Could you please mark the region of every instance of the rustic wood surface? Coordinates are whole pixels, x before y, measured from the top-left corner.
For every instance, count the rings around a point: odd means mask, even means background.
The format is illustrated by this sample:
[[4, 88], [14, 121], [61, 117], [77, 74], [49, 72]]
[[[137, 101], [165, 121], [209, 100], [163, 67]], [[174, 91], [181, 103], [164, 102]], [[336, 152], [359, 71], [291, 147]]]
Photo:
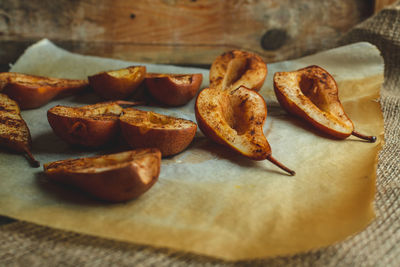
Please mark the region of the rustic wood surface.
[[390, 5], [397, 1], [398, 0], [375, 0], [374, 11], [374, 13], [377, 13], [378, 12], [386, 6]]
[[14, 62], [27, 46], [43, 38], [47, 38], [64, 48], [74, 52], [135, 61], [190, 65], [209, 65], [218, 54], [231, 49], [242, 49], [258, 53], [268, 62], [276, 61], [298, 57], [335, 46], [339, 38], [349, 29], [371, 15], [374, 10], [374, 1], [356, 0], [237, 0], [230, 1], [210, 0], [100, 0], [61, 0], [57, 1], [47, 0], [0, 0], [0, 70], [6, 70], [9, 63]]

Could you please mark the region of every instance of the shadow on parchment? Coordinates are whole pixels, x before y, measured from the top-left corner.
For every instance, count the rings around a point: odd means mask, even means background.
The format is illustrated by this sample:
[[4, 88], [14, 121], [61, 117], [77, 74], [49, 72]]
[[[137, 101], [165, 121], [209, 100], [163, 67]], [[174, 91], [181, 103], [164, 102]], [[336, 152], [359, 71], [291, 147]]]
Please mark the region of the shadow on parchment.
[[32, 139], [32, 146], [34, 153], [41, 153], [58, 154], [56, 153], [76, 154], [76, 152], [72, 150], [70, 146], [64, 142], [51, 131], [48, 131], [44, 133], [36, 136]]
[[276, 167], [271, 163], [268, 166], [259, 164], [258, 161], [252, 160], [242, 155], [223, 145], [215, 143], [207, 138], [202, 136], [197, 136], [194, 140], [190, 148], [198, 149], [201, 151], [205, 151], [213, 156], [213, 157], [229, 161], [242, 167], [247, 168], [260, 168], [267, 173], [273, 173], [290, 176], [290, 175]]
[[70, 155], [76, 157], [85, 156], [89, 154], [93, 155], [94, 154], [98, 155], [103, 154], [116, 153], [124, 151], [129, 149], [129, 145], [125, 142], [121, 135], [116, 136], [113, 141], [111, 141], [99, 147], [93, 148], [89, 147], [85, 147], [78, 145], [72, 145], [67, 143], [57, 136], [55, 134], [53, 131], [50, 130], [40, 135], [38, 135], [32, 140], [33, 146], [33, 150], [35, 154], [57, 154]]
[[68, 203], [81, 206], [94, 207], [110, 206], [115, 204], [98, 199], [79, 189], [73, 186], [53, 181], [46, 177], [44, 171], [35, 173], [35, 183], [47, 197], [52, 199], [56, 202]]
[[73, 104], [73, 106], [79, 106], [90, 105], [98, 103], [108, 101], [103, 99], [102, 98], [94, 93], [93, 89], [90, 88], [86, 90], [77, 94], [68, 97], [68, 98]]
[[342, 139], [336, 138], [323, 132], [315, 127], [311, 126], [309, 122], [304, 119], [289, 115], [285, 114], [279, 114], [278, 118], [294, 125], [315, 136], [327, 139], [334, 141], [343, 142], [355, 142], [370, 143], [369, 141], [355, 137], [351, 136], [345, 139]]
[[[118, 100], [113, 100], [105, 99], [98, 95], [93, 89], [89, 87], [89, 89], [85, 91], [70, 97], [69, 99], [73, 104], [73, 106], [81, 107], [87, 105], [91, 105], [104, 102], [116, 101]], [[119, 100], [132, 101], [137, 101], [145, 103], [145, 106], [160, 106], [169, 107], [157, 102], [150, 94], [144, 85], [140, 85], [134, 92], [128, 96]]]

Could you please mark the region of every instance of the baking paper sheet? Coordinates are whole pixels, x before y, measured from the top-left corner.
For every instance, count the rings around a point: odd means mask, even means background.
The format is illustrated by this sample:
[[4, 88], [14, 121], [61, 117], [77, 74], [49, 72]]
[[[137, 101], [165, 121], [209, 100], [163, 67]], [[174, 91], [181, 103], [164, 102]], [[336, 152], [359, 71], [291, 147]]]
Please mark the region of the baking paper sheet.
[[[0, 214], [35, 223], [97, 236], [160, 247], [164, 247], [231, 260], [258, 258], [290, 254], [330, 245], [362, 230], [374, 219], [374, 201], [377, 155], [383, 143], [383, 119], [378, 99], [383, 76], [383, 62], [376, 48], [366, 43], [358, 43], [297, 60], [268, 64], [269, 75], [260, 93], [266, 100], [269, 112], [264, 130], [272, 148], [273, 156], [297, 172], [292, 178], [267, 161], [257, 162], [246, 159], [208, 140], [198, 131], [194, 141], [186, 151], [171, 158], [163, 160], [159, 180], [152, 189], [138, 199], [123, 204], [110, 204], [93, 200], [75, 189], [58, 185], [47, 180], [40, 169], [31, 168], [23, 156], [0, 150]], [[333, 140], [321, 135], [301, 121], [289, 116], [281, 109], [274, 96], [272, 86], [273, 72], [298, 69], [313, 64], [319, 65], [331, 73], [338, 82], [341, 100], [348, 115], [353, 121], [357, 131], [378, 136], [378, 142], [371, 144], [353, 137], [343, 140]], [[47, 40], [42, 40], [29, 48], [12, 67], [11, 71], [48, 76], [70, 78], [84, 78], [97, 72], [125, 67], [136, 63], [72, 54], [57, 47]], [[79, 106], [100, 101], [95, 95], [85, 94], [51, 102], [42, 108], [21, 112], [32, 133], [34, 156], [43, 163], [68, 158], [98, 154], [104, 151], [88, 151], [71, 148], [53, 134], [46, 117], [46, 111], [57, 104]], [[191, 73], [195, 72], [204, 74], [203, 89], [208, 83], [208, 70], [146, 64], [148, 72]], [[195, 121], [192, 102], [182, 108], [166, 108], [146, 107], [146, 109]]]

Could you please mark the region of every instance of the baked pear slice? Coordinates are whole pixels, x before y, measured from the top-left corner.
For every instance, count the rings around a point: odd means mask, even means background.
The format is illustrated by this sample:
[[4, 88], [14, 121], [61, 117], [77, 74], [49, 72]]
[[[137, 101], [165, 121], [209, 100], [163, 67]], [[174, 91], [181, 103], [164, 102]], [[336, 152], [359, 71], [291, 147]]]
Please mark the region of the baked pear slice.
[[47, 177], [52, 180], [77, 187], [95, 197], [104, 200], [112, 202], [124, 202], [140, 196], [152, 187], [158, 179], [161, 163], [161, 154], [158, 149], [142, 149], [123, 152], [114, 154], [75, 159], [61, 160], [44, 164], [44, 171]]
[[40, 163], [35, 159], [31, 152], [31, 148], [32, 142], [30, 132], [28, 127], [26, 123], [21, 116], [19, 107], [17, 103], [6, 95], [0, 93], [0, 145], [9, 149], [13, 151], [26, 154], [30, 160], [31, 165], [34, 167], [39, 167]]
[[163, 157], [174, 155], [186, 149], [193, 139], [197, 130], [197, 126], [194, 122], [187, 120], [170, 116], [164, 115], [149, 111], [144, 111], [132, 108], [125, 108], [123, 114], [119, 117], [122, 134], [127, 143], [133, 148], [140, 148], [153, 147], [158, 148], [161, 152]]
[[139, 86], [145, 78], [146, 70], [146, 66], [131, 66], [126, 68], [121, 69], [102, 72], [88, 77], [89, 83], [93, 90], [100, 96], [105, 99], [112, 100], [125, 99], [135, 91]]
[[261, 88], [267, 75], [267, 66], [260, 56], [249, 52], [238, 50], [234, 50], [222, 54], [215, 59], [210, 69], [210, 88], [223, 89], [235, 89], [241, 86], [257, 91]]
[[163, 104], [170, 106], [180, 106], [184, 105], [194, 98], [198, 91], [201, 85], [203, 76], [199, 73], [195, 74], [167, 74], [151, 73], [147, 73], [144, 82], [147, 89], [154, 99]]
[[72, 95], [86, 89], [88, 86], [88, 80], [78, 80], [54, 78], [8, 72], [4, 72], [0, 74], [0, 90], [11, 98], [16, 101], [21, 109], [31, 109], [40, 107], [57, 97], [65, 97], [69, 95]]
[[212, 140], [226, 146], [244, 156], [253, 160], [268, 160], [291, 175], [296, 173], [291, 170], [275, 159], [272, 155], [271, 148], [263, 132], [263, 126], [267, 116], [267, 109], [266, 104], [262, 96], [255, 91], [241, 86], [233, 90], [223, 90], [211, 88], [207, 88], [201, 91], [196, 100], [195, 109], [195, 115], [199, 127], [204, 134]]
[[353, 135], [370, 142], [376, 142], [376, 136], [366, 136], [355, 131], [353, 123], [346, 114], [339, 99], [338, 92], [338, 87], [333, 77], [324, 69], [316, 65], [312, 65], [292, 72], [277, 72], [274, 76], [274, 90], [277, 98], [280, 104], [287, 112], [305, 120], [322, 132], [334, 138], [340, 139], [344, 139], [351, 135]]
[[71, 107], [58, 105], [48, 110], [47, 115], [48, 121], [55, 134], [70, 145], [78, 145], [86, 147], [99, 147], [113, 140], [119, 132], [119, 118], [124, 108], [120, 105], [134, 105], [138, 104], [137, 102], [121, 101], [114, 101], [94, 104], [81, 107]]

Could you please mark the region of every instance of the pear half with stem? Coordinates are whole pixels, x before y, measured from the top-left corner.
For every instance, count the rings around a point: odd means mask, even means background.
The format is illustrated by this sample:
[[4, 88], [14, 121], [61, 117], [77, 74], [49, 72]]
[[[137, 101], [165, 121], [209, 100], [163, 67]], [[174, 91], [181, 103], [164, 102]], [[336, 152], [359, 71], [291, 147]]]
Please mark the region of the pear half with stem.
[[23, 119], [20, 113], [20, 109], [17, 103], [4, 94], [0, 94], [0, 145], [8, 148], [14, 151], [21, 153], [26, 153], [26, 154], [30, 160], [31, 165], [34, 167], [39, 167], [40, 163], [35, 159], [30, 150], [31, 150], [32, 141], [29, 129], [26, 123]]
[[291, 170], [275, 159], [272, 155], [270, 146], [263, 132], [263, 126], [267, 116], [267, 109], [266, 104], [262, 96], [253, 90], [241, 86], [233, 90], [222, 90], [211, 88], [207, 88], [201, 91], [196, 100], [195, 109], [195, 114], [199, 127], [204, 134], [215, 142], [222, 144], [230, 148], [248, 158], [255, 160], [263, 160], [267, 159], [280, 168], [293, 176], [295, 172]]
[[338, 87], [333, 77], [325, 70], [318, 66], [313, 65], [291, 72], [277, 72], [274, 76], [274, 90], [277, 98], [282, 107], [289, 113], [304, 119], [319, 130], [332, 137], [339, 139], [344, 139], [351, 135], [361, 138], [370, 142], [376, 142], [376, 136], [367, 136], [355, 131], [353, 123], [346, 114], [339, 99], [338, 92]]
[[235, 50], [224, 53], [215, 59], [210, 69], [210, 88], [222, 89], [223, 90], [231, 88], [235, 89], [240, 86], [244, 86], [250, 89], [257, 91], [261, 88], [267, 75], [267, 66], [260, 56], [249, 52], [238, 50]]
[[86, 89], [88, 86], [88, 80], [79, 80], [54, 78], [23, 74], [19, 73], [5, 72], [0, 74], [0, 90], [11, 98], [16, 101], [21, 109], [33, 109], [42, 106], [57, 97], [63, 97], [74, 94]]
[[161, 152], [157, 149], [138, 149], [114, 154], [74, 159], [62, 160], [44, 164], [44, 172], [49, 179], [62, 183], [74, 186], [100, 199], [113, 202], [121, 202], [136, 198], [143, 194], [153, 186], [157, 180], [160, 172], [161, 162]]

